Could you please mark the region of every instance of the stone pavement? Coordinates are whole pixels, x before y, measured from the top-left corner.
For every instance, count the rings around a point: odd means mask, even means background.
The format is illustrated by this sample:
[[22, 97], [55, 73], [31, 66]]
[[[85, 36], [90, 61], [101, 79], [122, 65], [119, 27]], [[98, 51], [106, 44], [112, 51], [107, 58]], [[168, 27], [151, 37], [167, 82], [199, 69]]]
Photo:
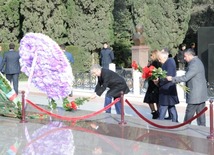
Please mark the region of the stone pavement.
[[[34, 121], [30, 119], [25, 123], [20, 123], [18, 119], [9, 118], [0, 116], [0, 154], [3, 155], [132, 155], [178, 155], [214, 155], [214, 143], [206, 138], [209, 131], [206, 127], [189, 126], [189, 125], [173, 130], [159, 129], [152, 127], [136, 118], [130, 117], [126, 117], [127, 125], [119, 125], [118, 122], [119, 118], [115, 115], [104, 114], [98, 116], [93, 120], [81, 121], [73, 125], [66, 124], [65, 122], [59, 121], [47, 121], [42, 120]], [[165, 125], [173, 125], [173, 123], [165, 123]]]
[[[150, 119], [152, 118], [151, 112], [148, 105], [145, 103], [143, 103], [144, 94], [140, 95], [135, 95], [131, 93], [124, 95], [124, 99], [126, 99], [135, 106], [136, 109], [147, 118]], [[44, 93], [31, 85], [30, 84], [29, 95], [26, 94], [28, 99], [29, 99], [37, 104], [46, 105], [48, 104], [48, 101], [46, 97], [45, 93]], [[103, 93], [103, 95], [94, 99], [89, 101], [83, 105], [80, 106], [79, 109], [84, 110], [93, 111], [97, 111], [103, 108], [104, 101], [104, 97], [105, 93]], [[73, 100], [77, 97], [89, 97], [93, 94], [94, 90], [82, 89], [74, 89], [73, 92], [73, 97], [69, 97], [69, 100]], [[186, 103], [183, 101], [176, 105], [176, 106], [178, 114], [178, 120], [179, 122], [183, 122], [184, 116], [185, 115]], [[138, 117], [136, 113], [125, 103], [125, 114], [128, 116]], [[22, 82], [22, 80], [19, 84], [19, 91], [27, 91], [27, 82]], [[208, 128], [210, 124], [209, 110], [207, 110], [206, 113], [206, 123]], [[116, 112], [113, 105], [112, 109], [112, 113], [116, 115]], [[62, 107], [62, 102], [58, 101], [58, 106]], [[195, 119], [192, 123], [192, 125], [197, 125], [197, 123]], [[209, 109], [209, 102], [207, 100], [206, 104]]]
[[[74, 123], [66, 121], [58, 120], [48, 116], [43, 118], [33, 119], [27, 118], [28, 122], [20, 123], [20, 120], [16, 118], [4, 117], [0, 116], [0, 155], [82, 155], [153, 155], [207, 155], [214, 155], [214, 141], [208, 140], [207, 136], [211, 134], [209, 128], [195, 125], [186, 125], [182, 127], [174, 129], [164, 129], [155, 127], [149, 124], [135, 115], [133, 111], [125, 104], [125, 109], [126, 115], [124, 124], [119, 124], [121, 121], [120, 115], [103, 113], [87, 119]], [[81, 106], [80, 109], [74, 112], [67, 112], [59, 108], [58, 114], [71, 117], [86, 115], [103, 108], [103, 95]], [[124, 97], [129, 100], [143, 115], [155, 123], [165, 126], [172, 126], [177, 124], [170, 121], [151, 120], [150, 111], [147, 104], [142, 104], [143, 96], [135, 96], [132, 94], [128, 94]], [[33, 102], [42, 106], [48, 103], [46, 95], [35, 88], [31, 86], [30, 89], [30, 93], [26, 97]], [[70, 100], [80, 96], [89, 96], [94, 92], [92, 91], [74, 89], [74, 97], [68, 99]], [[177, 106], [181, 120], [186, 106], [182, 104]], [[20, 82], [20, 91], [26, 91], [27, 86], [26, 82]], [[33, 110], [31, 106], [27, 106], [27, 111]]]

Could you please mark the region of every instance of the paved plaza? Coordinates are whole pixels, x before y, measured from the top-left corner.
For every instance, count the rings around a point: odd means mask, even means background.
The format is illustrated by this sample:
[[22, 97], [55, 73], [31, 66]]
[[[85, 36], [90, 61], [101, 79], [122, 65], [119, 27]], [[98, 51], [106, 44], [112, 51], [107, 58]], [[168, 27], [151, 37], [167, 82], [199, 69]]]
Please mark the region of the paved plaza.
[[[112, 114], [102, 113], [93, 117], [78, 121], [75, 123], [56, 119], [48, 116], [42, 115], [43, 117], [34, 119], [27, 117], [27, 123], [20, 123], [20, 120], [16, 118], [6, 117], [0, 116], [0, 154], [4, 155], [5, 154], [11, 155], [15, 154], [19, 155], [74, 155], [88, 155], [92, 154], [113, 155], [158, 155], [200, 155], [205, 154], [214, 155], [214, 141], [208, 140], [206, 136], [210, 135], [209, 120], [209, 111], [206, 112], [207, 120], [207, 127], [196, 126], [196, 121], [192, 121], [192, 125], [186, 125], [179, 128], [171, 129], [164, 129], [155, 127], [143, 120], [125, 103], [125, 123], [120, 124], [121, 122], [121, 116], [115, 114], [114, 106], [112, 109]], [[61, 115], [71, 117], [75, 117], [88, 115], [103, 108], [103, 104], [104, 96], [100, 96], [80, 106], [78, 110], [74, 112], [66, 112], [61, 107], [61, 103], [58, 102], [59, 107], [55, 112]], [[125, 99], [128, 99], [141, 114], [154, 123], [165, 126], [173, 126], [178, 124], [167, 120], [162, 121], [158, 120], [152, 120], [149, 108], [147, 104], [142, 103], [144, 95], [138, 96], [131, 94], [125, 95]], [[31, 86], [29, 94], [25, 94], [27, 99], [44, 108], [48, 103], [46, 95], [35, 88]], [[94, 92], [91, 90], [86, 90], [74, 89], [73, 96], [68, 99], [72, 100], [77, 97], [85, 97], [89, 96]], [[179, 122], [183, 122], [183, 118], [186, 106], [185, 103], [180, 103], [177, 107], [179, 118]], [[26, 109], [27, 114], [38, 113], [42, 113], [28, 105]], [[20, 91], [27, 91], [27, 86], [26, 82], [20, 82]], [[209, 101], [206, 105], [209, 106]]]

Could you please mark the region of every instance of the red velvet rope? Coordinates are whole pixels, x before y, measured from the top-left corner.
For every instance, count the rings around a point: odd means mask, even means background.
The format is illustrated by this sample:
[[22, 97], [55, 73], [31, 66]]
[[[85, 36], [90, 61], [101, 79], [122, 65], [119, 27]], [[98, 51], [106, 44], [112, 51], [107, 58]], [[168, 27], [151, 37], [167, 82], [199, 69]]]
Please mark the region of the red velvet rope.
[[84, 119], [89, 118], [93, 116], [97, 115], [103, 112], [104, 111], [105, 111], [115, 104], [121, 99], [119, 98], [116, 99], [111, 103], [102, 109], [100, 110], [87, 115], [75, 117], [71, 117], [63, 116], [53, 113], [42, 108], [38, 106], [32, 102], [30, 100], [26, 99], [26, 102], [35, 108], [41, 111], [42, 112], [47, 114], [51, 116], [62, 120], [71, 121], [75, 121]]
[[146, 118], [132, 106], [130, 102], [126, 99], [127, 100], [125, 100], [128, 105], [133, 109], [138, 116], [148, 123], [156, 127], [166, 129], [171, 129], [178, 128], [185, 125], [190, 123], [191, 122], [195, 119], [202, 115], [208, 108], [206, 107], [199, 113], [197, 115], [190, 119], [180, 124], [172, 126], [165, 126], [157, 124], [151, 121]]
[[145, 134], [144, 134], [136, 139], [134, 140], [137, 141], [142, 141], [146, 138], [150, 138], [150, 137], [154, 136], [154, 138], [160, 134], [161, 136], [165, 137], [170, 138], [175, 141], [180, 143], [182, 145], [188, 150], [193, 151], [193, 149], [179, 137], [176, 135], [175, 137], [172, 133], [168, 133], [160, 132], [162, 133], [156, 132], [153, 133], [149, 132]]

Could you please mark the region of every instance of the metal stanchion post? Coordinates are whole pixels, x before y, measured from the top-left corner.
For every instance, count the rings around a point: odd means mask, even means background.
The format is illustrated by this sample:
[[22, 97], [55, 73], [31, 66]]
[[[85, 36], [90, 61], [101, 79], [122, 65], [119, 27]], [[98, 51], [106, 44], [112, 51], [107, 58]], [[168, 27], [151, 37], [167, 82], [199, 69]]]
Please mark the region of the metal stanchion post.
[[210, 135], [206, 137], [209, 138], [207, 139], [214, 140], [214, 135], [213, 122], [213, 106], [212, 102], [213, 104], [213, 99], [212, 98], [209, 100], [210, 104]]
[[22, 93], [22, 118], [20, 122], [21, 123], [26, 123], [27, 122], [25, 116], [25, 91], [20, 92]]
[[121, 122], [118, 123], [122, 125], [126, 124], [126, 123], [124, 119], [124, 114], [125, 116], [124, 109], [124, 94], [125, 93], [121, 92], [120, 103], [121, 101]]
[[214, 141], [209, 141], [209, 149], [208, 153], [209, 155], [213, 155], [214, 151]]

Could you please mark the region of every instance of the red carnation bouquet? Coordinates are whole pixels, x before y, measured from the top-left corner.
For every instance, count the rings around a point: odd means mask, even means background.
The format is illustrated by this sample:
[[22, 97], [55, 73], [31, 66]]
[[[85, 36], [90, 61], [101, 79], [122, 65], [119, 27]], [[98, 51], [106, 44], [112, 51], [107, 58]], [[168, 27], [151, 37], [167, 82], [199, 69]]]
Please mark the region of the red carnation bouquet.
[[70, 102], [69, 102], [68, 98], [64, 98], [63, 101], [63, 108], [67, 111], [77, 110], [77, 108], [78, 106], [83, 104], [85, 101], [89, 101], [89, 98], [87, 97], [81, 97], [77, 98], [74, 100]]
[[155, 68], [155, 67], [151, 65], [149, 66], [147, 66], [143, 68], [139, 65], [135, 62], [137, 61], [133, 61], [132, 66], [133, 69], [136, 70], [140, 71], [142, 74], [142, 78], [145, 79], [154, 80], [158, 78], [164, 78], [168, 75], [166, 75], [167, 72], [163, 70], [161, 69], [163, 68], [158, 67], [160, 68]]

